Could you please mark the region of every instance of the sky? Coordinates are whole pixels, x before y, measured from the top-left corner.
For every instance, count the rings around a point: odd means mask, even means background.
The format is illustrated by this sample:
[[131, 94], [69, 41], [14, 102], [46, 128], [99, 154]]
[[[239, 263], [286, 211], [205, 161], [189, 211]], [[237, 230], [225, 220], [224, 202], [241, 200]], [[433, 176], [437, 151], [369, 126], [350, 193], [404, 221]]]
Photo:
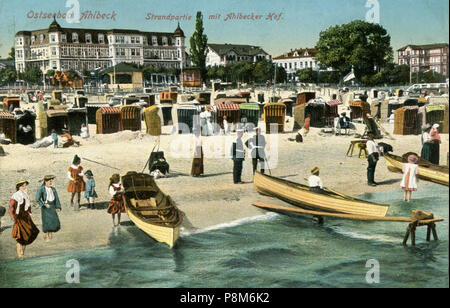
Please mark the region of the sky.
[[[79, 3], [80, 12], [91, 11], [98, 11], [102, 14], [114, 14], [114, 19], [84, 19], [79, 23], [68, 23], [64, 18], [56, 18], [61, 27], [107, 29], [132, 29], [153, 32], [173, 32], [177, 26], [177, 20], [159, 20], [150, 18], [152, 14], [158, 16], [165, 15], [180, 16], [180, 25], [185, 34], [187, 43], [194, 30], [196, 12], [201, 11], [203, 15], [204, 29], [210, 43], [225, 43], [258, 45], [274, 57], [297, 48], [314, 47], [319, 37], [320, 32], [334, 25], [341, 25], [357, 19], [365, 20], [369, 11], [374, 13], [378, 9], [379, 22], [391, 36], [391, 44], [394, 50], [410, 44], [448, 43], [449, 31], [449, 0], [443, 0], [226, 0], [147, 0], [143, 1], [115, 0], [0, 0], [0, 57], [5, 58], [13, 45], [15, 32], [26, 30], [47, 29], [52, 20], [39, 14], [50, 13], [66, 13], [71, 10], [75, 2]], [[229, 13], [248, 15], [263, 15], [259, 20], [245, 20], [225, 19]], [[210, 18], [219, 14], [219, 18]]]

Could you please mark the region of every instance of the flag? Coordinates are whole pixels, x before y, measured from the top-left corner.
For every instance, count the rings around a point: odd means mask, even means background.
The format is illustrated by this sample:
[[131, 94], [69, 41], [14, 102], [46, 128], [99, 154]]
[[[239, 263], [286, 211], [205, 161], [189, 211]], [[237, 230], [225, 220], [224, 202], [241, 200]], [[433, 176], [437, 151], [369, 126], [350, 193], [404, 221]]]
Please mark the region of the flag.
[[353, 68], [352, 71], [344, 77], [344, 82], [347, 82], [351, 80], [356, 78], [355, 74], [354, 73]]

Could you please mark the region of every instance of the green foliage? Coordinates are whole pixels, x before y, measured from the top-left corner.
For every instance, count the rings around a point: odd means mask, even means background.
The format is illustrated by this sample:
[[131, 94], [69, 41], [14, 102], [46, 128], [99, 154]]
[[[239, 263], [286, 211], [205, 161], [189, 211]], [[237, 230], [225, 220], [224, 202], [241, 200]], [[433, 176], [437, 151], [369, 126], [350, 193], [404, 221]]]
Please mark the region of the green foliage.
[[319, 62], [328, 67], [332, 67], [340, 71], [342, 77], [351, 70], [353, 65], [356, 77], [361, 80], [362, 77], [368, 75], [374, 75], [376, 72], [374, 68], [381, 68], [392, 61], [393, 52], [390, 43], [390, 37], [385, 29], [380, 25], [358, 20], [356, 20], [347, 24], [334, 26], [320, 33], [319, 41], [315, 47], [320, 50], [316, 58]]
[[206, 67], [207, 45], [207, 37], [204, 33], [203, 22], [203, 18], [202, 14], [199, 10], [196, 15], [195, 30], [193, 34], [190, 39], [190, 49], [189, 53], [192, 61], [196, 67], [200, 68], [202, 77], [205, 82], [206, 78]]
[[298, 77], [300, 82], [309, 83], [317, 83], [318, 81], [318, 72], [310, 68], [306, 68], [298, 71], [297, 74]]
[[9, 54], [8, 52], [8, 56], [7, 60], [15, 60], [15, 49], [13, 46], [10, 50]]
[[11, 69], [5, 69], [1, 71], [0, 72], [0, 82], [3, 83], [11, 83], [16, 81], [17, 79], [16, 71]]
[[42, 80], [42, 74], [41, 70], [36, 68], [31, 68], [33, 69], [26, 69], [23, 75], [23, 80], [32, 83], [40, 83]]

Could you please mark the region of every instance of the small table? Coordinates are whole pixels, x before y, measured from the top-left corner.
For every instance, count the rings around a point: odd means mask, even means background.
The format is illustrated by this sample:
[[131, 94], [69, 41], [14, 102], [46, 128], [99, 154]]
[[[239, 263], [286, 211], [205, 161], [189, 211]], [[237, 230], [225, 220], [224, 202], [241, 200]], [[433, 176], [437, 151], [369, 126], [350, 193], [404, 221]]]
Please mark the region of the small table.
[[368, 154], [367, 156], [366, 144], [368, 140], [366, 139], [356, 139], [351, 141], [349, 148], [346, 155], [349, 157], [352, 157], [354, 150], [354, 149], [356, 145], [359, 149], [359, 153], [358, 158], [361, 158], [362, 155], [365, 158], [367, 158]]

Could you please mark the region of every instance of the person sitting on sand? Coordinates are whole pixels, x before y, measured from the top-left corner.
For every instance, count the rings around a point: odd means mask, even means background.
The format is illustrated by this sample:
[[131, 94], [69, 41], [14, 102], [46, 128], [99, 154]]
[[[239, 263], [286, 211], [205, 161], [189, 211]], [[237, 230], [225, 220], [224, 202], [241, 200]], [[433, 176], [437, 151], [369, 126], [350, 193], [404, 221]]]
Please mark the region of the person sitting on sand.
[[410, 154], [407, 159], [407, 163], [404, 163], [402, 167], [403, 177], [400, 185], [404, 193], [404, 201], [411, 202], [411, 196], [413, 191], [417, 191], [417, 176], [419, 167], [417, 163], [419, 159], [416, 154]]
[[345, 131], [345, 135], [348, 135], [348, 131], [350, 127], [350, 118], [346, 116], [346, 112], [343, 112], [339, 118], [339, 123], [340, 127], [339, 131], [339, 135], [341, 135], [341, 129], [344, 129]]
[[62, 131], [65, 133], [60, 136], [66, 138], [66, 140], [63, 144], [63, 148], [66, 148], [71, 146], [75, 144], [75, 143], [71, 135], [68, 130], [67, 130]]
[[323, 191], [323, 185], [321, 180], [319, 177], [320, 171], [319, 167], [314, 167], [311, 171], [311, 175], [308, 179], [308, 184], [311, 192], [320, 193]]

